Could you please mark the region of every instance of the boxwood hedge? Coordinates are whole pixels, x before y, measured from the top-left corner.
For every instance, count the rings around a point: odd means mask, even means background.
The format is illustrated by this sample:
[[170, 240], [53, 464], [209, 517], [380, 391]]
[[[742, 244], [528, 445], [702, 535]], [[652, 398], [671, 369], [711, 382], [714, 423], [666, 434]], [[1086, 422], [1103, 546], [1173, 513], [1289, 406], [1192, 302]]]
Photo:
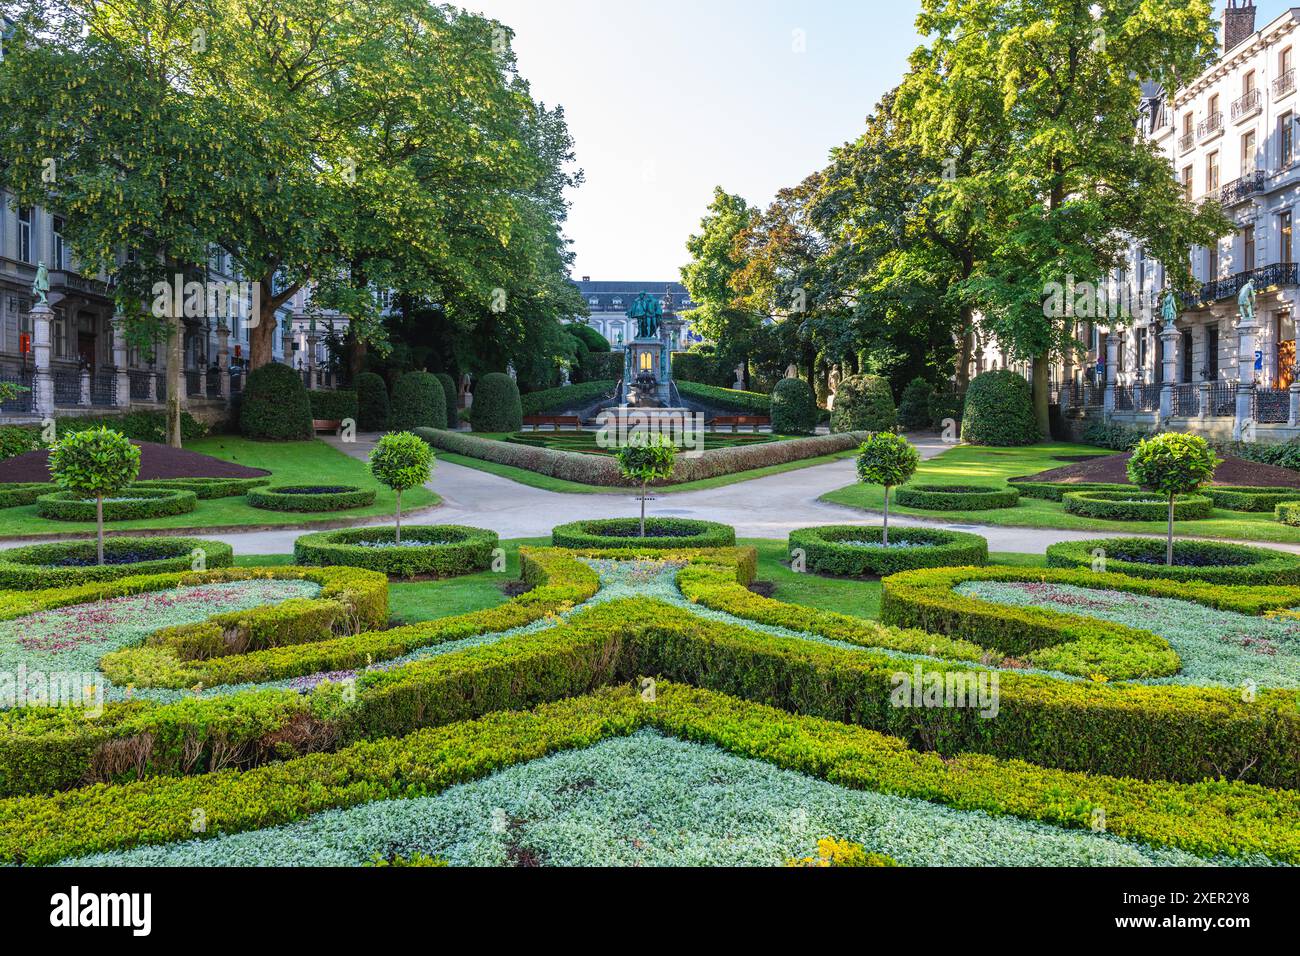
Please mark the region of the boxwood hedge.
[[55, 492], [59, 490], [59, 486], [51, 482], [41, 483], [10, 483], [0, 484], [0, 508], [34, 504], [41, 496]]
[[104, 545], [105, 565], [96, 565], [96, 543], [92, 541], [74, 541], [25, 546], [0, 551], [0, 589], [30, 590], [69, 586], [161, 572], [190, 570], [195, 562], [196, 552], [200, 552], [204, 569], [224, 568], [233, 565], [233, 548], [224, 542], [195, 538], [149, 537], [115, 537], [106, 539]]
[[1009, 480], [1009, 484], [1017, 490], [1021, 497], [1060, 502], [1065, 494], [1083, 491], [1102, 491], [1131, 492], [1140, 490], [1135, 486], [1130, 484], [1084, 482], [1076, 483], [1023, 481], [1014, 478]]
[[1014, 488], [998, 488], [973, 486], [921, 484], [900, 486], [895, 492], [895, 500], [898, 505], [917, 509], [947, 511], [986, 510], [1012, 508], [1018, 504], [1019, 492]]
[[1247, 585], [1300, 584], [1300, 556], [1278, 550], [1203, 540], [1175, 540], [1174, 545], [1175, 565], [1165, 565], [1165, 541], [1157, 538], [1106, 538], [1052, 544], [1046, 549], [1048, 567], [1073, 568], [1093, 567], [1099, 556], [1103, 558], [1106, 571], [1145, 578], [1166, 578], [1183, 581], [1204, 581], [1214, 583]]
[[1241, 512], [1260, 513], [1274, 512], [1279, 504], [1290, 502], [1300, 502], [1300, 489], [1291, 489], [1274, 487], [1222, 486], [1204, 486], [1196, 493], [1209, 497], [1217, 508]]
[[639, 536], [639, 520], [635, 518], [615, 518], [611, 519], [588, 519], [555, 527], [552, 531], [552, 543], [557, 547], [580, 549], [605, 548], [664, 549], [729, 547], [735, 545], [735, 531], [731, 526], [715, 522], [675, 518], [646, 518], [646, 537]]
[[1291, 526], [1300, 526], [1300, 502], [1285, 502], [1278, 504], [1275, 508], [1275, 519], [1281, 523]]
[[485, 570], [491, 566], [494, 551], [498, 546], [498, 535], [491, 531], [472, 527], [448, 525], [403, 527], [401, 545], [394, 545], [394, 529], [388, 527], [360, 528], [321, 532], [300, 536], [294, 544], [295, 562], [305, 565], [340, 565], [364, 568], [402, 577], [447, 577]]
[[[1127, 521], [1155, 521], [1166, 520], [1168, 515], [1168, 500], [1155, 492], [1133, 490], [1129, 491], [1077, 491], [1066, 493], [1062, 498], [1065, 511], [1072, 514], [1104, 520]], [[1214, 505], [1210, 498], [1197, 494], [1177, 496], [1174, 501], [1174, 520], [1197, 520], [1211, 517]]]
[[[139, 489], [132, 487], [121, 493], [121, 497], [105, 498], [103, 502], [103, 517], [105, 521], [148, 519], [192, 512], [197, 505], [197, 496], [194, 492], [181, 489]], [[37, 498], [37, 515], [45, 518], [68, 521], [96, 521], [96, 500], [87, 499], [68, 491], [59, 491]]]
[[248, 504], [256, 508], [287, 512], [333, 512], [369, 506], [375, 502], [376, 493], [375, 489], [364, 489], [354, 486], [302, 486], [276, 486], [251, 490], [248, 494]]
[[192, 491], [201, 500], [206, 500], [244, 495], [250, 490], [270, 483], [272, 478], [269, 476], [249, 478], [184, 478], [152, 479], [137, 481], [130, 486], [131, 489], [143, 488], [147, 489], [178, 490]]
[[895, 529], [895, 539], [887, 546], [882, 545], [882, 528], [869, 526], [840, 525], [805, 528], [791, 532], [788, 541], [791, 552], [802, 550], [807, 570], [825, 574], [854, 577], [887, 575], [908, 569], [949, 566], [984, 565], [988, 558], [987, 540], [975, 534], [909, 526]]

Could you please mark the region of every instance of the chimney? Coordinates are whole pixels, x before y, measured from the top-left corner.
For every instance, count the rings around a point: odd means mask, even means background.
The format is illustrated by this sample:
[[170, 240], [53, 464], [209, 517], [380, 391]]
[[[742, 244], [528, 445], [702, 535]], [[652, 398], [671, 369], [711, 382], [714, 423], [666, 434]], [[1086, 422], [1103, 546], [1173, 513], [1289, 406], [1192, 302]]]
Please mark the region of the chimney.
[[585, 276], [585, 274], [582, 278], [583, 283], [590, 282], [591, 280], [590, 276]]
[[1223, 16], [1223, 50], [1225, 54], [1254, 33], [1256, 9], [1253, 0], [1228, 0]]

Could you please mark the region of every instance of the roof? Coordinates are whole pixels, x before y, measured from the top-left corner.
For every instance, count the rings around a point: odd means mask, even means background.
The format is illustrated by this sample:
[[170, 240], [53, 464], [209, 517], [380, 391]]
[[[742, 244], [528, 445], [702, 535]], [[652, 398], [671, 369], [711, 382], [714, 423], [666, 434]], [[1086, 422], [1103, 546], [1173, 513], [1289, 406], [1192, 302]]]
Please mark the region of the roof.
[[671, 293], [673, 310], [693, 308], [694, 305], [683, 283], [668, 281], [626, 281], [616, 280], [606, 281], [572, 280], [592, 311], [623, 311], [639, 293], [644, 291], [653, 296], [662, 298], [666, 293]]

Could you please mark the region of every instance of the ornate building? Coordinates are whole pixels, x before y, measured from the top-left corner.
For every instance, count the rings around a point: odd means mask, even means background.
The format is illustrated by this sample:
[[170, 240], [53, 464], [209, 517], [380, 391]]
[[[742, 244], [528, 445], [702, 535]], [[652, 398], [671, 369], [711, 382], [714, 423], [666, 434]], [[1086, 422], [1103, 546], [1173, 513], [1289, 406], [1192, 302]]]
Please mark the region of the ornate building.
[[[647, 292], [660, 298], [664, 305], [664, 313], [679, 313], [695, 307], [685, 287], [677, 282], [593, 281], [586, 276], [574, 283], [587, 303], [590, 314], [587, 323], [606, 338], [614, 349], [623, 349], [636, 335], [635, 324], [624, 314], [640, 292]], [[676, 341], [671, 344], [674, 349], [686, 349], [694, 340], [688, 325], [682, 327]]]

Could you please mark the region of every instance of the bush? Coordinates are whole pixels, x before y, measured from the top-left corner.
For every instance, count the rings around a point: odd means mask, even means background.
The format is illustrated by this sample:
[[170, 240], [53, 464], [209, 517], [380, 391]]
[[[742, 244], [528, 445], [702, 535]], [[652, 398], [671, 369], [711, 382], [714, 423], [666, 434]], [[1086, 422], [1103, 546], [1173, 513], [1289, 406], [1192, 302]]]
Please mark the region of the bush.
[[295, 562], [305, 565], [358, 567], [407, 578], [424, 576], [451, 577], [489, 569], [499, 539], [495, 532], [476, 528], [445, 525], [407, 527], [399, 544], [392, 528], [368, 528], [321, 532], [302, 536], [295, 541], [294, 552]]
[[[197, 497], [193, 491], [154, 489], [127, 489], [120, 498], [105, 498], [103, 502], [103, 521], [137, 520], [163, 517], [192, 512], [197, 504]], [[40, 517], [65, 521], [96, 521], [96, 499], [84, 497], [77, 492], [63, 491], [44, 495], [36, 499], [37, 513]]]
[[[1164, 433], [1141, 441], [1133, 451], [1127, 465], [1127, 474], [1130, 481], [1148, 491], [1157, 492], [1167, 497], [1167, 563], [1173, 565], [1174, 536], [1173, 527], [1177, 509], [1175, 497], [1192, 493], [1211, 480], [1220, 461], [1203, 437], [1175, 433]], [[1203, 515], [1208, 517], [1211, 504]]]
[[42, 496], [58, 490], [58, 486], [50, 481], [41, 483], [6, 483], [0, 484], [0, 508], [5, 508], [33, 504]]
[[1290, 489], [1273, 486], [1267, 487], [1232, 486], [1205, 486], [1197, 492], [1210, 498], [1213, 502], [1216, 508], [1241, 512], [1254, 513], [1274, 512], [1278, 505], [1294, 501], [1300, 501], [1300, 489]]
[[518, 431], [522, 425], [522, 404], [518, 388], [514, 380], [504, 373], [489, 373], [479, 379], [474, 392], [472, 425], [474, 431], [493, 433]]
[[1060, 502], [1065, 494], [1083, 491], [1101, 491], [1132, 492], [1137, 490], [1135, 486], [1127, 484], [1085, 482], [1074, 483], [1058, 482], [1041, 482], [1023, 481], [1013, 478], [1008, 481], [1019, 493], [1022, 497]]
[[696, 351], [672, 352], [671, 359], [673, 377], [680, 389], [683, 382], [727, 389], [734, 381], [734, 371], [715, 355]]
[[1283, 502], [1275, 506], [1275, 520], [1285, 525], [1295, 527], [1300, 526], [1300, 502]]
[[103, 521], [118, 513], [118, 508], [105, 509], [105, 499], [129, 485], [139, 474], [141, 450], [124, 436], [101, 426], [96, 429], [70, 433], [59, 439], [48, 458], [48, 469], [55, 482], [68, 491], [54, 493], [37, 499], [38, 514], [63, 520], [76, 520], [65, 516], [77, 510], [68, 504], [69, 497], [80, 506], [80, 499], [93, 498], [89, 514], [83, 520], [96, 520], [99, 563], [103, 563], [104, 534]]
[[441, 385], [444, 396], [447, 421], [447, 428], [452, 429], [458, 428], [460, 423], [459, 414], [459, 396], [457, 384], [449, 373], [437, 373], [436, 377]]
[[401, 536], [401, 495], [404, 490], [421, 486], [429, 480], [434, 464], [434, 455], [432, 449], [424, 440], [409, 432], [391, 432], [382, 437], [372, 450], [368, 462], [369, 470], [376, 480], [395, 492], [395, 540], [400, 544]]
[[[1168, 502], [1146, 491], [1092, 491], [1086, 490], [1066, 493], [1062, 499], [1066, 513], [1104, 520], [1127, 521], [1157, 521], [1166, 519], [1169, 507]], [[1212, 517], [1213, 503], [1210, 498], [1199, 495], [1185, 495], [1173, 500], [1173, 518], [1177, 520], [1198, 520]]]
[[135, 482], [130, 488], [135, 489], [184, 490], [194, 492], [199, 500], [209, 500], [243, 495], [252, 489], [270, 483], [271, 477], [257, 477], [253, 478], [181, 478], [144, 480]]
[[982, 565], [987, 562], [988, 551], [986, 539], [973, 534], [928, 528], [909, 527], [901, 532], [902, 539], [885, 546], [882, 528], [843, 525], [806, 528], [790, 532], [788, 548], [803, 550], [807, 571], [848, 577], [885, 576], [909, 569], [952, 566]]
[[521, 412], [523, 416], [541, 415], [564, 409], [580, 410], [613, 395], [618, 382], [611, 380], [592, 381], [528, 393], [521, 396]]
[[555, 547], [589, 550], [606, 548], [655, 549], [688, 549], [732, 547], [735, 543], [734, 527], [720, 523], [690, 519], [668, 518], [653, 518], [646, 521], [643, 535], [637, 518], [616, 518], [612, 519], [590, 519], [557, 526], [552, 531], [552, 542]]
[[888, 381], [882, 377], [867, 375], [856, 375], [844, 379], [835, 394], [830, 426], [832, 432], [839, 433], [854, 431], [886, 431], [894, 428], [898, 419]]
[[390, 428], [397, 431], [409, 431], [417, 427], [447, 428], [446, 404], [442, 385], [433, 374], [419, 371], [405, 373], [397, 381], [393, 389], [390, 418]]
[[859, 482], [884, 486], [884, 505], [882, 529], [882, 543], [888, 547], [888, 525], [891, 488], [912, 479], [919, 463], [919, 455], [915, 448], [904, 438], [891, 432], [878, 432], [868, 436], [860, 448], [856, 460], [856, 466]]
[[367, 432], [383, 432], [389, 429], [390, 405], [386, 386], [382, 377], [375, 373], [365, 372], [357, 376], [356, 387], [358, 398], [358, 429]]
[[290, 441], [311, 439], [314, 435], [310, 400], [300, 374], [287, 365], [273, 362], [252, 370], [246, 377], [240, 405], [240, 430], [245, 437], [262, 440]]
[[40, 447], [38, 427], [32, 426], [2, 425], [0, 429], [0, 460], [8, 459]]
[[1043, 439], [1035, 420], [1029, 384], [1023, 376], [1007, 370], [996, 370], [982, 373], [972, 380], [965, 397], [961, 428], [961, 440], [969, 444], [995, 446], [1018, 446], [1035, 444]]
[[578, 339], [585, 345], [589, 352], [596, 353], [611, 353], [611, 344], [599, 331], [582, 321], [575, 321], [564, 326], [565, 330], [571, 335]]
[[597, 380], [601, 381], [612, 380], [616, 381], [623, 377], [625, 362], [625, 355], [622, 350], [606, 352], [590, 352], [582, 356], [580, 367], [584, 381], [590, 381]]
[[1131, 451], [1140, 441], [1149, 436], [1150, 432], [1120, 423], [1106, 423], [1094, 420], [1084, 430], [1082, 436], [1084, 444], [1121, 452]]
[[737, 412], [763, 416], [771, 416], [771, 395], [717, 387], [689, 381], [675, 380], [679, 393], [686, 398], [707, 406], [730, 412]]
[[772, 393], [770, 403], [771, 427], [774, 434], [787, 435], [810, 435], [814, 433], [819, 418], [814, 392], [807, 382], [797, 378], [784, 378], [777, 383]]
[[96, 582], [111, 581], [122, 577], [191, 570], [195, 561], [195, 552], [202, 552], [203, 569], [227, 568], [233, 564], [233, 548], [223, 542], [194, 538], [149, 537], [113, 537], [104, 542], [104, 564], [96, 564], [97, 548], [94, 542], [76, 541], [18, 547], [0, 551], [0, 589], [29, 590], [67, 587]]
[[374, 504], [376, 493], [373, 489], [363, 489], [353, 486], [276, 486], [248, 491], [248, 504], [255, 508], [287, 512], [336, 512], [368, 506]]
[[333, 421], [356, 420], [358, 415], [358, 393], [354, 390], [310, 390], [308, 394], [313, 420]]
[[897, 504], [910, 508], [940, 511], [976, 511], [1011, 508], [1018, 504], [1019, 492], [1014, 488], [993, 488], [989, 487], [923, 484], [919, 485], [906, 485], [898, 488], [895, 495]]
[[1165, 542], [1155, 538], [1108, 538], [1052, 544], [1046, 549], [1048, 567], [1073, 568], [1092, 568], [1100, 555], [1108, 572], [1144, 578], [1167, 578], [1178, 581], [1198, 581], [1234, 585], [1300, 584], [1300, 556], [1272, 549], [1200, 540], [1175, 541], [1173, 566], [1165, 564]]
[[965, 393], [959, 393], [949, 389], [939, 389], [931, 393], [927, 405], [931, 428], [938, 430], [944, 429], [946, 421], [951, 421], [959, 428], [964, 415], [965, 399]]
[[898, 405], [898, 422], [903, 428], [912, 430], [929, 428], [931, 423], [930, 400], [933, 391], [931, 386], [924, 378], [916, 377], [903, 388]]

